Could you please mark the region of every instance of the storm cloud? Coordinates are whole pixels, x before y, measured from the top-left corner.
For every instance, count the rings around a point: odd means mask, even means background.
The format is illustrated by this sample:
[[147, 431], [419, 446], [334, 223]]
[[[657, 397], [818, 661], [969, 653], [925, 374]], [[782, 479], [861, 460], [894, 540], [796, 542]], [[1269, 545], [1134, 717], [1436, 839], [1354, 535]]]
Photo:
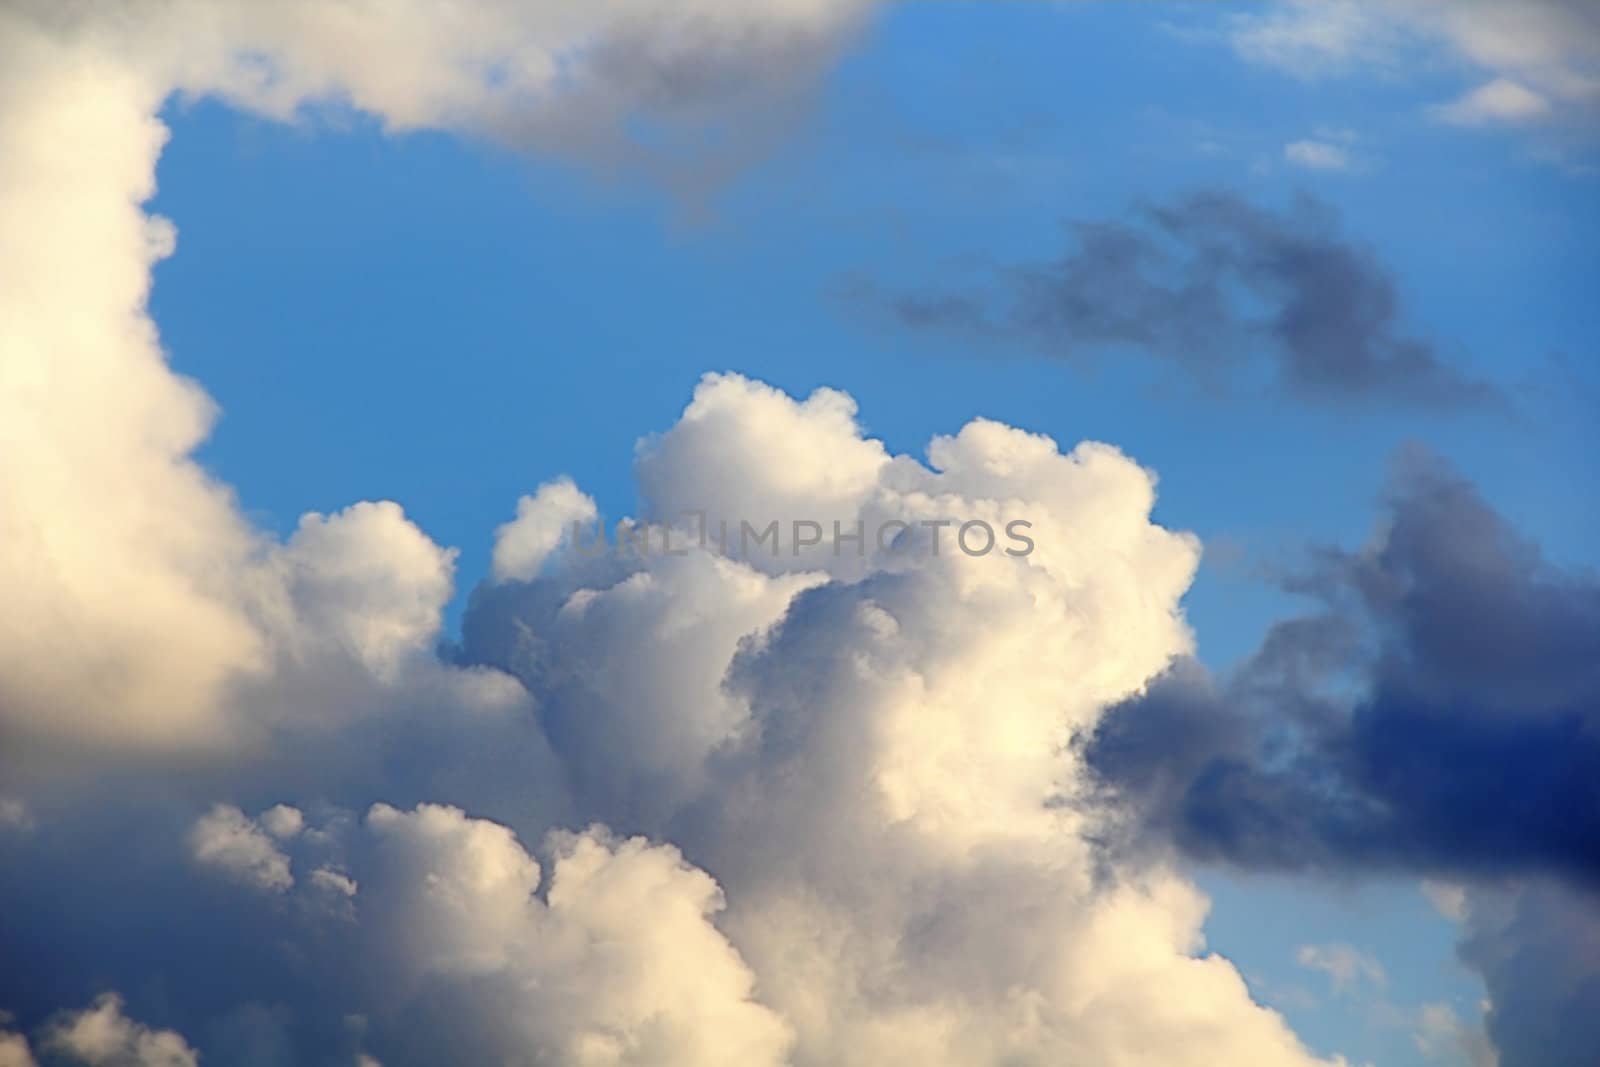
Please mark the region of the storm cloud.
[[1387, 503], [1388, 519], [1377, 546], [1356, 553], [1324, 548], [1311, 568], [1286, 584], [1321, 601], [1321, 611], [1275, 624], [1258, 651], [1227, 679], [1212, 679], [1191, 661], [1179, 662], [1142, 694], [1111, 712], [1085, 750], [1098, 775], [1141, 807], [1143, 832], [1168, 839], [1191, 856], [1254, 868], [1391, 869], [1462, 878], [1542, 874], [1600, 886], [1600, 579], [1554, 568], [1465, 482], [1432, 456], [1412, 452], [1403, 459]]

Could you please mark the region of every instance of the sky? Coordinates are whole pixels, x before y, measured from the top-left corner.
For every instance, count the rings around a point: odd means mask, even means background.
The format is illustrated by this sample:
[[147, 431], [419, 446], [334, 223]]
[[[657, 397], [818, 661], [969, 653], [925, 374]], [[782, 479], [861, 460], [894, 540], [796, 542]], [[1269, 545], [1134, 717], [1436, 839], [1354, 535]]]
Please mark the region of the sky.
[[[0, 16], [0, 739], [0, 1064], [1203, 1064], [1559, 1067], [1591, 1063], [1600, 1015], [1600, 469], [1600, 18], [1581, 0], [1285, 0], [1247, 4], [840, 0], [396, 3], [142, 0], [111, 6], [12, 0]], [[1006, 523], [1030, 522], [1030, 552], [956, 553], [925, 521]], [[697, 543], [686, 514], [781, 528], [780, 552]], [[585, 554], [571, 533], [603, 522], [687, 552]], [[862, 522], [863, 546], [799, 546], [797, 525]]]

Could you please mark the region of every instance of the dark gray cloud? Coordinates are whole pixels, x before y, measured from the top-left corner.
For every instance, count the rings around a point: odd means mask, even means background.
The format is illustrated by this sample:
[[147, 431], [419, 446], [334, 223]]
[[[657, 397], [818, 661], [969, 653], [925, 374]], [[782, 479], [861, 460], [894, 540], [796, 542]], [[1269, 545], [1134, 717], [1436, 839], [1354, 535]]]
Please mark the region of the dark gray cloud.
[[1503, 1067], [1590, 1067], [1600, 1043], [1600, 910], [1592, 896], [1544, 883], [1497, 895], [1475, 894], [1459, 957], [1483, 976], [1490, 1001], [1486, 1025]]
[[1398, 284], [1370, 249], [1342, 234], [1329, 207], [1305, 197], [1283, 213], [1262, 209], [1226, 192], [1204, 192], [1164, 205], [1145, 205], [1124, 221], [1076, 221], [1069, 225], [1070, 247], [1055, 261], [1002, 267], [987, 291], [890, 294], [862, 282], [853, 295], [887, 311], [898, 323], [909, 328], [1021, 343], [1064, 358], [1081, 359], [1101, 350], [1132, 348], [1169, 361], [1213, 385], [1265, 361], [1283, 389], [1303, 398], [1321, 401], [1376, 401], [1439, 408], [1506, 406], [1501, 390], [1454, 367], [1433, 343], [1404, 332]]
[[1169, 840], [1194, 857], [1256, 868], [1351, 870], [1378, 868], [1466, 878], [1545, 874], [1600, 887], [1600, 579], [1556, 571], [1463, 481], [1430, 457], [1411, 455], [1396, 479], [1381, 545], [1358, 553], [1324, 549], [1311, 570], [1288, 584], [1323, 601], [1321, 612], [1274, 625], [1259, 651], [1227, 680], [1212, 680], [1195, 663], [1178, 664], [1140, 697], [1111, 712], [1085, 752], [1102, 780], [1126, 795], [1140, 812], [1143, 840]]

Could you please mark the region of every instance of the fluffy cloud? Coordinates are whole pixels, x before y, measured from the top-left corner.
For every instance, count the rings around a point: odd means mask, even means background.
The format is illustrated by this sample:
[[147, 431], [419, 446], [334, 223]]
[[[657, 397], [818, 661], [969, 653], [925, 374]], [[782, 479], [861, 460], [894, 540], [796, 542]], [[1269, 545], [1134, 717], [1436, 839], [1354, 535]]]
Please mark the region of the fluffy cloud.
[[[1151, 871], [1112, 891], [1098, 884], [1082, 823], [1063, 802], [1079, 779], [1065, 740], [1190, 641], [1174, 606], [1197, 561], [1193, 540], [1149, 525], [1152, 478], [1113, 449], [1089, 444], [1063, 455], [1051, 440], [981, 421], [930, 446], [928, 467], [861, 438], [848, 398], [825, 390], [800, 403], [743, 378], [706, 378], [678, 426], [646, 445], [638, 467], [653, 515], [704, 512], [709, 520], [809, 516], [841, 522], [1026, 514], [1039, 548], [1025, 559], [934, 552], [928, 533], [899, 550], [809, 548], [799, 556], [727, 558], [713, 551], [602, 561], [564, 553], [533, 584], [479, 591], [465, 624], [464, 657], [509, 669], [547, 699], [541, 710], [560, 759], [574, 769], [580, 809], [620, 826], [666, 834], [717, 878], [729, 900], [723, 926], [756, 974], [764, 1000], [796, 1028], [795, 1063], [869, 1064], [907, 1053], [925, 1063], [1050, 1062], [1072, 1058], [1135, 1063], [1140, 1041], [1159, 1043], [1166, 1061], [1310, 1062], [1279, 1019], [1251, 1003], [1235, 971], [1202, 951], [1203, 898], [1167, 871]], [[690, 478], [707, 463], [719, 464], [715, 477]]]
[[560, 479], [540, 487], [534, 496], [522, 498], [518, 504], [516, 518], [496, 531], [492, 563], [493, 575], [500, 580], [529, 580], [536, 576], [543, 562], [569, 537], [574, 525], [581, 527], [594, 522], [599, 516], [593, 499], [579, 491], [570, 479]]
[[452, 1027], [453, 1042], [469, 1029], [481, 1052], [466, 1059], [499, 1059], [517, 1050], [532, 1062], [661, 1065], [757, 1065], [782, 1063], [793, 1037], [778, 1015], [752, 1000], [754, 976], [708, 919], [724, 905], [717, 885], [668, 846], [653, 846], [641, 839], [615, 841], [600, 831], [555, 835], [549, 843], [553, 864], [541, 897], [541, 868], [504, 827], [444, 807], [424, 806], [409, 814], [378, 804], [365, 819], [372, 850], [360, 873], [358, 905], [370, 950], [394, 959], [388, 978], [410, 988], [401, 995], [418, 1006], [442, 995], [472, 1020]]
[[[226, 797], [187, 831], [162, 821], [167, 792], [126, 792], [127, 818], [145, 823], [138, 882], [118, 888], [156, 916], [172, 908], [203, 936], [191, 960], [163, 968], [191, 1031], [222, 1047], [283, 1047], [301, 1058], [352, 1041], [343, 1018], [362, 1017], [361, 1046], [391, 1065], [456, 1058], [521, 1062], [874, 1064], [908, 1052], [927, 1064], [1141, 1062], [1156, 1048], [1165, 1063], [1318, 1063], [1275, 1014], [1254, 1004], [1236, 970], [1203, 947], [1204, 897], [1163, 863], [1103, 867], [1084, 811], [1082, 758], [1067, 742], [1192, 645], [1176, 605], [1198, 562], [1195, 540], [1150, 523], [1155, 479], [1112, 447], [1088, 443], [1063, 453], [1052, 440], [981, 420], [931, 443], [925, 464], [861, 436], [849, 398], [825, 390], [801, 402], [741, 377], [705, 379], [677, 426], [643, 446], [638, 471], [656, 522], [687, 509], [731, 517], [749, 499], [783, 519], [836, 516], [841, 523], [1027, 517], [1038, 548], [1026, 556], [933, 551], [939, 526], [915, 526], [907, 542], [775, 557], [695, 545], [683, 555], [581, 552], [558, 545], [531, 579], [486, 585], [474, 596], [454, 665], [419, 663], [409, 588], [430, 598], [441, 560], [394, 512], [315, 519], [266, 567], [286, 573], [300, 639], [278, 655], [262, 691], [314, 695], [326, 705], [315, 753], [278, 734], [234, 769], [172, 782], [185, 795]], [[394, 671], [405, 681], [498, 677], [528, 693], [507, 708], [549, 743], [540, 759], [471, 763], [472, 775], [369, 775], [364, 768], [367, 715], [341, 708], [348, 700], [396, 702], [382, 714], [395, 765], [435, 759], [434, 733], [414, 732]], [[63, 830], [40, 835], [38, 868], [17, 867], [5, 898], [27, 902], [74, 870], [117, 861], [122, 848]], [[150, 850], [166, 824], [189, 856], [267, 894], [210, 889]], [[161, 948], [138, 931], [164, 928], [157, 918], [116, 929], [116, 979], [135, 980]], [[458, 737], [501, 737], [502, 715], [458, 710], [438, 728]], [[498, 795], [506, 823], [434, 803], [371, 803], [395, 792], [477, 804]], [[39, 911], [46, 925], [104, 905], [91, 883], [73, 903]], [[363, 564], [334, 526], [345, 521], [383, 551]], [[52, 987], [79, 984], [69, 955], [44, 955]], [[734, 457], [714, 480], [690, 477], [709, 456]], [[545, 845], [543, 862], [525, 851], [509, 822]], [[555, 777], [565, 800], [540, 801], [543, 776]], [[237, 961], [220, 987], [206, 959]]]
[[[265, 890], [283, 892], [294, 884], [288, 857], [280, 851], [260, 823], [247, 817], [237, 808], [227, 805], [218, 805], [197, 821], [190, 835], [192, 855], [197, 863], [217, 869], [242, 882]], [[273, 812], [290, 811], [300, 814], [294, 809], [281, 806]], [[271, 822], [282, 825], [282, 816], [275, 816]]]
[[181, 1035], [171, 1030], [156, 1030], [127, 1017], [123, 1012], [123, 998], [111, 992], [98, 997], [90, 1007], [61, 1017], [45, 1029], [40, 1042], [41, 1048], [88, 1067], [197, 1067], [198, 1056]]
[[[166, 131], [154, 116], [170, 93], [214, 94], [266, 115], [289, 119], [307, 105], [341, 101], [381, 117], [392, 129], [439, 126], [580, 147], [617, 134], [626, 116], [728, 128], [722, 106], [799, 90], [805, 69], [853, 24], [861, 6], [849, 0], [793, 0], [755, 8], [709, 0], [688, 4], [639, 0], [617, 5], [404, 2], [376, 11], [356, 2], [216, 3], [162, 0], [99, 6], [32, 0], [0, 11], [0, 253], [16, 282], [0, 298], [0, 537], [7, 547], [0, 564], [9, 609], [0, 625], [0, 706], [10, 751], [90, 744], [165, 748], [226, 745], [239, 734], [228, 713], [232, 686], [270, 669], [285, 610], [320, 612], [357, 656], [388, 661], [425, 626], [441, 579], [425, 545], [405, 544], [392, 505], [361, 505], [337, 519], [310, 517], [286, 552], [275, 552], [238, 514], [230, 494], [189, 459], [215, 414], [202, 391], [169, 372], [144, 306], [152, 265], [174, 249], [174, 227], [142, 213]], [[337, 598], [358, 581], [399, 580], [381, 621], [337, 616]], [[364, 556], [392, 553], [388, 567], [417, 566], [417, 574], [361, 570]], [[313, 603], [293, 599], [308, 556], [325, 569], [299, 588]]]

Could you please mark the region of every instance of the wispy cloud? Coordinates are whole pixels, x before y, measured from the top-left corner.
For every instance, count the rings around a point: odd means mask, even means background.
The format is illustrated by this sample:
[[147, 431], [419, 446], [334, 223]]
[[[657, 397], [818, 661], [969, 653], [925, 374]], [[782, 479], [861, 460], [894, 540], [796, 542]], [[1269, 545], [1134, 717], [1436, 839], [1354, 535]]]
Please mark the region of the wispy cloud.
[[1297, 950], [1296, 961], [1300, 966], [1326, 974], [1336, 994], [1352, 994], [1364, 985], [1380, 989], [1388, 985], [1386, 972], [1377, 959], [1370, 954], [1343, 942], [1323, 945], [1304, 945]]
[[[1229, 192], [1208, 192], [1145, 208], [1126, 220], [1072, 222], [1072, 243], [1057, 260], [1005, 265], [954, 290], [887, 294], [870, 282], [858, 283], [850, 298], [908, 329], [940, 331], [991, 344], [1018, 343], [1059, 358], [1079, 361], [1104, 348], [1131, 347], [1168, 362], [1206, 384], [1227, 383], [1229, 376], [1258, 361], [1270, 367], [1284, 391], [1315, 402], [1375, 402], [1438, 408], [1504, 408], [1508, 402], [1499, 389], [1456, 368], [1431, 342], [1403, 331], [1398, 284], [1369, 248], [1341, 234], [1330, 209], [1308, 198], [1281, 212], [1258, 207]], [[1242, 289], [1251, 299], [1251, 311], [1234, 295]], [[1321, 163], [1332, 162], [1325, 152], [1306, 150]]]
[[1323, 141], [1304, 139], [1291, 142], [1284, 147], [1284, 159], [1293, 165], [1310, 170], [1344, 172], [1352, 169], [1352, 161], [1345, 147]]
[[1511, 79], [1502, 77], [1480, 86], [1450, 104], [1440, 106], [1435, 112], [1442, 120], [1459, 125], [1481, 125], [1494, 122], [1516, 123], [1541, 119], [1549, 115], [1552, 109], [1549, 101], [1542, 95]]

